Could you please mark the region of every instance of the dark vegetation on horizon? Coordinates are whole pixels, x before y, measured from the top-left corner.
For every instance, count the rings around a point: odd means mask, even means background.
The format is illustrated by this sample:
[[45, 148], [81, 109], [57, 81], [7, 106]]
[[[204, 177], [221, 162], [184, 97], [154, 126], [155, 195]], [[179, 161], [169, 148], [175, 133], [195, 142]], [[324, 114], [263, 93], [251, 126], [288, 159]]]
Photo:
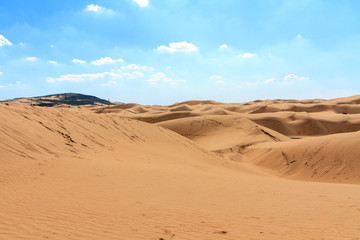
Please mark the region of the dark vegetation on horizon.
[[[114, 105], [110, 101], [93, 96], [75, 93], [64, 93], [62, 94], [55, 94], [43, 96], [29, 98], [27, 98], [32, 100], [33, 101], [32, 106], [51, 107], [58, 105], [64, 104], [76, 106], [85, 105]], [[16, 98], [15, 100], [24, 99], [22, 98]]]

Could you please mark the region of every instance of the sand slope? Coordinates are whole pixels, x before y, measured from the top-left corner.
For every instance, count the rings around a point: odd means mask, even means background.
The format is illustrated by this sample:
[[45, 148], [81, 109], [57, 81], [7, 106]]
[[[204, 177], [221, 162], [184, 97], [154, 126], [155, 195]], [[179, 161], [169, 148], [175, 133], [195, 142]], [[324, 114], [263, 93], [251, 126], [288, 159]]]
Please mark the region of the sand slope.
[[[264, 116], [249, 113], [244, 104], [225, 104], [209, 101], [192, 101], [171, 106], [122, 105], [103, 108], [43, 108], [0, 103], [0, 196], [0, 239], [205, 239], [360, 239], [360, 184], [318, 183], [325, 182], [359, 183], [359, 132], [333, 134], [321, 133], [325, 136], [312, 136], [302, 135], [300, 139], [291, 139], [292, 133], [287, 136], [256, 122]], [[295, 128], [286, 112], [277, 115], [290, 129]], [[357, 124], [356, 114], [348, 114], [350, 124]], [[358, 104], [355, 97], [342, 101], [348, 104]], [[140, 118], [157, 124], [144, 123], [130, 118]], [[313, 182], [287, 180], [283, 178], [309, 180]], [[338, 116], [335, 112], [328, 111], [323, 113]]]
[[[260, 145], [253, 148], [251, 156], [256, 156], [255, 151], [260, 155], [264, 155], [270, 148], [259, 144], [265, 142], [285, 142], [295, 139], [319, 136], [333, 135], [333, 140], [347, 138], [337, 134], [356, 132], [360, 130], [360, 95], [350, 97], [330, 100], [315, 99], [311, 100], [261, 100], [244, 103], [223, 103], [211, 101], [190, 101], [178, 103], [168, 106], [146, 106], [147, 112], [134, 111], [132, 106], [124, 111], [113, 111], [112, 109], [130, 105], [121, 105], [103, 108], [97, 112], [115, 113], [119, 115], [132, 118], [151, 123], [155, 123], [188, 138], [213, 152], [219, 153], [227, 159], [236, 161], [247, 160], [243, 163], [253, 163], [254, 166], [258, 166], [259, 162], [244, 154], [247, 147], [255, 145]], [[330, 151], [323, 151], [321, 156], [323, 160], [319, 171], [327, 172], [330, 167], [339, 177], [324, 173], [316, 174], [316, 178], [311, 174], [304, 172], [319, 172], [317, 165], [303, 166], [303, 171], [298, 164], [296, 174], [291, 174], [292, 178], [301, 180], [352, 183], [360, 183], [358, 177], [340, 168], [339, 173], [335, 171], [336, 160]], [[343, 154], [342, 162], [352, 162], [353, 172], [360, 172], [358, 157], [360, 149], [355, 147]], [[317, 138], [306, 148], [308, 152], [317, 152], [318, 147], [325, 144], [323, 138]], [[278, 163], [284, 160], [281, 154], [266, 154], [266, 163]], [[301, 155], [295, 154], [299, 158], [298, 162], [309, 162], [310, 154], [305, 153]], [[287, 145], [278, 143], [276, 148], [281, 152], [287, 153]], [[356, 138], [346, 140], [347, 145], [357, 145]], [[277, 169], [276, 173], [282, 177], [290, 175]], [[261, 164], [261, 166], [274, 170], [273, 164]], [[294, 143], [299, 152], [305, 149], [302, 148]], [[339, 147], [339, 151], [344, 148]]]
[[266, 144], [249, 147], [245, 155], [249, 159], [257, 165], [271, 169], [278, 173], [280, 176], [295, 179], [315, 181], [354, 183], [360, 183], [360, 150], [360, 130], [359, 132], [340, 134], [309, 138], [304, 139], [272, 144]]
[[248, 118], [261, 125], [265, 126], [285, 135], [294, 137], [309, 136], [319, 136], [338, 133], [353, 132], [360, 129], [360, 114], [350, 114], [346, 115], [342, 114], [337, 114], [330, 112], [310, 113], [304, 112], [300, 113], [290, 112], [280, 112], [275, 114], [273, 113], [249, 114]]
[[260, 142], [277, 141], [287, 141], [289, 138], [272, 130], [257, 124], [244, 117], [231, 115], [229, 116], [224, 116], [208, 115], [210, 116], [191, 117], [167, 121], [159, 123], [158, 125], [172, 130], [186, 137], [199, 144], [205, 148], [212, 151], [217, 151], [226, 150], [235, 151]]

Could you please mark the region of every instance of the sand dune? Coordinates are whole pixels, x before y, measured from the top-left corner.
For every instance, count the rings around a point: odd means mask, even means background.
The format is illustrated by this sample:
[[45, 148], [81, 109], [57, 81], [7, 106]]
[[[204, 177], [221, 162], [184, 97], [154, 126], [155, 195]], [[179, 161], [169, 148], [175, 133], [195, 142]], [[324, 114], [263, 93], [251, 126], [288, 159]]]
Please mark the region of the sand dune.
[[162, 122], [157, 125], [173, 130], [183, 136], [185, 136], [209, 150], [214, 151], [219, 151], [227, 149], [233, 151], [237, 148], [243, 148], [250, 145], [262, 142], [285, 141], [289, 138], [285, 136], [265, 127], [258, 125], [246, 118], [238, 116], [213, 116], [208, 116], [192, 117]]
[[0, 239], [187, 239], [360, 239], [360, 167], [359, 96], [330, 100], [269, 100], [235, 104], [228, 104], [211, 101], [191, 101], [165, 106], [144, 106], [137, 104], [122, 104], [104, 107], [95, 106], [43, 108], [18, 104], [0, 103], [0, 150], [1, 154], [0, 183]]
[[[151, 123], [155, 123], [190, 139], [210, 151], [221, 154], [224, 158], [235, 160], [246, 159], [245, 148], [262, 143], [274, 141], [279, 142], [287, 142], [294, 139], [331, 135], [335, 139], [342, 139], [341, 134], [350, 133], [360, 130], [360, 118], [359, 109], [360, 95], [351, 97], [329, 100], [266, 100], [235, 104], [229, 104], [211, 101], [190, 101], [178, 103], [168, 106], [147, 106], [147, 113], [116, 112], [122, 116], [132, 118]], [[360, 183], [357, 176], [347, 176], [348, 172], [340, 168], [336, 174], [343, 176], [336, 178], [330, 174], [318, 174], [315, 179], [312, 174], [292, 174], [292, 178], [303, 180], [318, 181]], [[335, 164], [331, 151], [324, 151], [322, 157], [326, 159], [326, 164], [321, 167], [324, 172]], [[354, 156], [358, 156], [360, 148], [353, 148], [351, 151], [344, 153], [344, 162], [351, 162]], [[267, 162], [282, 162], [284, 159], [281, 154], [267, 155]], [[325, 138], [317, 138], [316, 142], [310, 145], [308, 151], [316, 151], [323, 143]], [[303, 170], [298, 169], [297, 172], [313, 172], [320, 171], [313, 165], [309, 167], [303, 166]], [[261, 156], [270, 148], [260, 146], [255, 148]], [[310, 156], [294, 154], [302, 161], [307, 162]], [[286, 144], [277, 144], [277, 149], [281, 149], [281, 145], [286, 147], [281, 152], [287, 153]], [[271, 165], [261, 164], [271, 170], [275, 169]], [[358, 164], [354, 164], [354, 171], [360, 171]], [[278, 176], [285, 176], [284, 171], [279, 171]], [[104, 107], [109, 111], [113, 107]], [[253, 164], [257, 166], [258, 162], [254, 160]], [[304, 150], [299, 146], [299, 151]], [[345, 144], [357, 144], [348, 142]], [[344, 148], [340, 147], [339, 151]]]
[[303, 112], [299, 113], [295, 112], [280, 112], [275, 114], [271, 113], [253, 114], [246, 116], [251, 120], [261, 125], [265, 126], [285, 135], [294, 137], [299, 136], [319, 136], [337, 133], [353, 132], [360, 129], [360, 114], [350, 114], [346, 115], [342, 114], [337, 114], [330, 112], [311, 113]]
[[[211, 116], [192, 117], [162, 122], [159, 125], [172, 130], [192, 140], [207, 149], [220, 154], [231, 160], [249, 162], [272, 170], [279, 176], [302, 180], [336, 182], [353, 183], [360, 183], [360, 141], [359, 132], [336, 134], [329, 134], [329, 132], [348, 132], [360, 128], [358, 124], [339, 123], [343, 122], [343, 116], [323, 122], [312, 119], [312, 124], [296, 119], [292, 113], [291, 118], [288, 113], [283, 113], [277, 118], [258, 116], [252, 121], [253, 117], [245, 118], [249, 115]], [[298, 140], [294, 140], [270, 128], [275, 129], [292, 136], [304, 134], [311, 135], [329, 135], [322, 137], [311, 137]], [[265, 123], [260, 125], [255, 123]]]
[[256, 164], [273, 170], [283, 177], [306, 180], [317, 181], [356, 183], [360, 183], [360, 150], [360, 131], [352, 133], [337, 134], [319, 137], [315, 137], [284, 142], [270, 143], [256, 146], [252, 146], [247, 149], [246, 157]]

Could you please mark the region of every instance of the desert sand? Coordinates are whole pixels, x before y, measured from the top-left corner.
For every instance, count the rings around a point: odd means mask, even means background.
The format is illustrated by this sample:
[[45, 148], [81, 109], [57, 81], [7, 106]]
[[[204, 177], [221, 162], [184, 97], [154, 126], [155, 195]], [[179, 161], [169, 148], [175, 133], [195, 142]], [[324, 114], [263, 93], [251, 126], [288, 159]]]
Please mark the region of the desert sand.
[[189, 101], [166, 106], [150, 106], [135, 104], [120, 104], [112, 106], [84, 106], [36, 107], [14, 102], [0, 103], [0, 240], [35, 239], [62, 239], [66, 240], [99, 239], [151, 239], [155, 240], [192, 239], [360, 239], [360, 95], [346, 98], [327, 100], [268, 100], [243, 103], [223, 103], [212, 101]]

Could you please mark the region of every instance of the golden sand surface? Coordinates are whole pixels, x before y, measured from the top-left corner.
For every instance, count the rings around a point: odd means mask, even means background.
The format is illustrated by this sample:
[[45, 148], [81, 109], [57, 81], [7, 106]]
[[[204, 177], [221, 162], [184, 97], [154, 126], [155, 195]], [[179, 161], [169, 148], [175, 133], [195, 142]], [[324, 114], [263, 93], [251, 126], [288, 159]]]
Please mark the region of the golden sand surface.
[[150, 106], [135, 104], [120, 104], [112, 106], [54, 107], [34, 107], [26, 104], [0, 103], [0, 240], [35, 239], [93, 240], [104, 239], [151, 239], [155, 240], [234, 239], [360, 239], [360, 95], [346, 98], [327, 100], [268, 100], [243, 103], [223, 103], [212, 101], [189, 101], [166, 106]]

